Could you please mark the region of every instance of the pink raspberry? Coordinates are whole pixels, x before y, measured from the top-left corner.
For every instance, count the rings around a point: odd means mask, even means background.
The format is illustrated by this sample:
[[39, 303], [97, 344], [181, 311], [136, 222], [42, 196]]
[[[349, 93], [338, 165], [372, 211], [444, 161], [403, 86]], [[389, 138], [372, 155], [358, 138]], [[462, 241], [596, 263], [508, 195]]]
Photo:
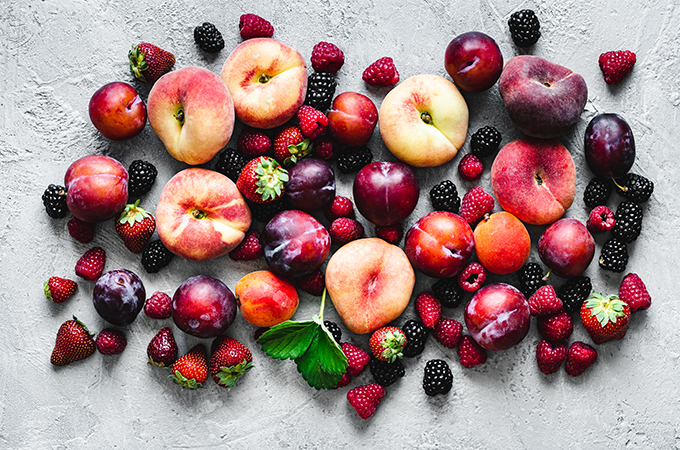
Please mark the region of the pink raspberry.
[[468, 181], [475, 181], [479, 179], [483, 173], [484, 168], [482, 160], [478, 157], [472, 154], [467, 154], [460, 160], [458, 168], [459, 175], [464, 179]]
[[334, 44], [322, 41], [316, 44], [313, 48], [311, 58], [312, 67], [317, 72], [326, 72], [334, 74], [337, 73], [344, 63], [344, 53]]
[[391, 57], [383, 57], [374, 62], [363, 72], [362, 78], [367, 84], [378, 86], [390, 86], [396, 84], [399, 80], [399, 75]]

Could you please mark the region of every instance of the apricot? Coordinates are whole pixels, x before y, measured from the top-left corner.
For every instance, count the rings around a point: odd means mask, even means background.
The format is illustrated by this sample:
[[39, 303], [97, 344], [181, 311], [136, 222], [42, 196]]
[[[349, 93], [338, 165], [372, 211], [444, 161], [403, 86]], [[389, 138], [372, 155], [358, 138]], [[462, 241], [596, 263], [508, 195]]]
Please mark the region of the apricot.
[[258, 327], [270, 327], [290, 319], [295, 312], [299, 304], [299, 296], [297, 290], [291, 282], [267, 270], [259, 270], [246, 275], [235, 285], [235, 293], [240, 311], [245, 320]]
[[511, 213], [504, 211], [500, 211], [486, 217], [478, 223], [474, 231], [474, 237], [477, 260], [490, 272], [497, 274], [507, 274], [515, 271], [522, 267], [529, 257], [531, 248], [531, 242], [529, 234], [523, 223]]

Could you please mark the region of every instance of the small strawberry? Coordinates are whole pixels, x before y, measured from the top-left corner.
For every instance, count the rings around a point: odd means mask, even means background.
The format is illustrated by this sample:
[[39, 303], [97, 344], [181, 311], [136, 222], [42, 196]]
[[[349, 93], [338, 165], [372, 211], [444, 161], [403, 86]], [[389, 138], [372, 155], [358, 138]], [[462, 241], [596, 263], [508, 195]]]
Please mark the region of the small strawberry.
[[601, 344], [609, 341], [622, 339], [625, 336], [630, 318], [630, 305], [615, 295], [610, 295], [606, 297], [597, 292], [593, 292], [592, 296], [581, 305], [580, 316], [584, 327], [591, 337], [595, 344]]
[[76, 282], [72, 280], [55, 276], [51, 276], [43, 285], [46, 298], [54, 303], [62, 303], [72, 296], [76, 291], [78, 286]]
[[462, 323], [450, 318], [442, 318], [433, 330], [433, 335], [440, 344], [446, 348], [453, 349], [460, 342], [463, 329]]
[[376, 236], [392, 244], [397, 245], [401, 240], [404, 234], [403, 227], [400, 222], [392, 225], [380, 226], [376, 226], [375, 230], [376, 232]]
[[352, 377], [346, 372], [341, 378], [338, 383], [333, 389], [337, 389], [348, 385], [351, 381]]
[[566, 311], [562, 310], [554, 314], [544, 315], [538, 316], [537, 321], [537, 328], [539, 333], [543, 338], [552, 342], [559, 342], [566, 341], [571, 335], [573, 331], [573, 321], [570, 315]]
[[175, 58], [173, 54], [149, 43], [140, 43], [132, 48], [128, 55], [131, 71], [135, 78], [143, 82], [153, 83], [164, 74], [170, 71], [175, 63]]
[[343, 196], [336, 196], [331, 204], [324, 212], [325, 217], [331, 222], [341, 217], [355, 218], [355, 214], [353, 205], [352, 201], [348, 198]]
[[385, 326], [375, 331], [371, 337], [369, 343], [372, 354], [379, 360], [389, 362], [393, 362], [403, 357], [403, 349], [406, 344], [406, 337], [403, 331], [397, 327], [391, 326]]
[[464, 179], [468, 181], [475, 181], [479, 179], [483, 173], [484, 167], [482, 160], [478, 157], [471, 153], [467, 154], [460, 160], [458, 168], [459, 175]]
[[75, 268], [75, 273], [80, 277], [90, 281], [96, 280], [102, 273], [106, 262], [106, 251], [100, 247], [94, 247], [84, 253], [77, 262]]
[[310, 140], [305, 138], [300, 128], [295, 126], [287, 126], [280, 130], [273, 140], [274, 153], [274, 157], [281, 165], [288, 166], [309, 155], [312, 151], [312, 147], [310, 144]]
[[487, 360], [487, 355], [486, 350], [482, 347], [468, 335], [464, 335], [460, 341], [457, 350], [461, 365], [466, 368], [471, 368], [478, 365], [484, 364]]
[[86, 358], [94, 353], [96, 346], [92, 336], [85, 325], [74, 316], [72, 320], [68, 320], [61, 325], [57, 333], [55, 346], [51, 355], [51, 363], [56, 366], [62, 366]]
[[268, 135], [259, 130], [252, 128], [245, 128], [239, 136], [237, 144], [238, 148], [249, 160], [268, 153], [272, 148], [272, 142]]
[[473, 262], [468, 264], [458, 276], [458, 282], [460, 287], [467, 292], [476, 292], [484, 283], [487, 276], [487, 271], [479, 262]]
[[378, 406], [385, 394], [385, 390], [383, 386], [377, 383], [373, 383], [371, 384], [359, 386], [349, 390], [347, 394], [347, 398], [350, 404], [357, 412], [361, 418], [365, 420], [371, 417], [375, 412]]
[[263, 255], [263, 248], [260, 242], [260, 233], [256, 230], [249, 230], [240, 244], [229, 253], [230, 260], [239, 261], [251, 261], [256, 259]]
[[176, 383], [186, 388], [192, 389], [201, 388], [206, 381], [208, 376], [208, 367], [206, 349], [203, 344], [197, 344], [188, 352], [176, 360], [172, 366], [170, 378]]
[[331, 43], [322, 41], [314, 45], [310, 59], [315, 72], [325, 72], [334, 74], [337, 73], [344, 63], [344, 52], [335, 45]]
[[568, 350], [566, 360], [566, 372], [572, 376], [578, 376], [584, 372], [584, 371], [597, 361], [597, 351], [591, 346], [585, 343], [578, 341], [572, 343]]
[[243, 375], [253, 367], [252, 362], [252, 355], [249, 349], [239, 341], [230, 337], [224, 336], [218, 336], [212, 343], [210, 362], [209, 367], [213, 380], [220, 386], [230, 390]]
[[316, 269], [316, 270], [309, 274], [298, 278], [296, 280], [298, 288], [303, 291], [315, 296], [321, 296], [325, 287], [325, 278], [323, 273], [320, 269]]
[[612, 51], [600, 54], [598, 62], [606, 83], [610, 85], [620, 82], [632, 69], [636, 61], [636, 54], [630, 51]]
[[354, 377], [358, 377], [366, 366], [370, 361], [370, 355], [365, 351], [359, 347], [350, 343], [344, 342], [340, 344], [343, 352], [347, 359], [348, 364], [347, 369], [347, 373]]
[[651, 297], [642, 279], [636, 273], [629, 273], [622, 280], [619, 290], [619, 298], [627, 303], [630, 307], [631, 311], [635, 311], [648, 309], [651, 305]]
[[563, 308], [562, 301], [558, 298], [553, 285], [544, 285], [537, 289], [535, 293], [529, 298], [528, 302], [531, 315], [536, 316], [554, 314], [560, 311]]
[[75, 217], [72, 217], [67, 224], [69, 233], [73, 238], [82, 243], [88, 243], [93, 240], [96, 226], [96, 224], [92, 223], [85, 222]]
[[289, 179], [287, 171], [274, 159], [266, 156], [261, 156], [250, 161], [243, 169], [237, 180], [236, 185], [239, 190], [247, 199], [257, 203], [269, 203], [279, 198], [283, 195], [285, 188], [285, 183]]
[[478, 221], [486, 214], [492, 212], [495, 206], [495, 202], [492, 196], [484, 191], [482, 187], [478, 186], [469, 190], [463, 197], [461, 203], [460, 216], [464, 218], [468, 223], [472, 224]]
[[144, 311], [147, 316], [153, 319], [166, 319], [171, 317], [172, 304], [172, 300], [169, 295], [163, 292], [154, 292], [145, 302], [144, 307]]
[[359, 239], [364, 236], [364, 228], [361, 223], [353, 219], [344, 217], [339, 218], [334, 220], [329, 231], [332, 241], [341, 245], [343, 245], [354, 240]]
[[115, 223], [115, 229], [117, 233], [122, 239], [126, 247], [132, 252], [136, 254], [141, 253], [144, 247], [154, 233], [156, 226], [154, 217], [150, 213], [139, 206], [139, 199], [133, 204], [128, 204], [123, 211]]
[[615, 222], [615, 215], [607, 206], [599, 205], [594, 208], [590, 213], [586, 224], [587, 228], [591, 233], [605, 231], [610, 231], [614, 228]]
[[399, 74], [391, 57], [383, 57], [373, 63], [366, 68], [362, 75], [362, 79], [368, 84], [378, 86], [390, 86], [399, 82]]
[[114, 355], [122, 353], [125, 349], [127, 345], [127, 340], [125, 336], [121, 331], [115, 329], [107, 328], [99, 333], [95, 341], [97, 349], [102, 355]]
[[562, 363], [566, 359], [567, 353], [567, 349], [566, 344], [560, 343], [553, 346], [549, 341], [543, 339], [539, 341], [536, 350], [536, 359], [540, 371], [545, 374], [551, 374], [557, 372]]
[[149, 359], [148, 364], [160, 367], [169, 367], [176, 361], [178, 354], [178, 348], [172, 330], [168, 327], [164, 327], [157, 332], [150, 342], [147, 347], [147, 355]]
[[327, 161], [331, 160], [337, 156], [337, 150], [336, 145], [331, 137], [327, 135], [322, 135], [315, 139], [313, 149], [314, 154], [318, 157]]
[[261, 17], [254, 14], [245, 14], [240, 16], [239, 27], [241, 37], [245, 40], [260, 37], [272, 37], [274, 30], [270, 22]]
[[315, 139], [324, 133], [328, 127], [329, 121], [328, 117], [320, 111], [308, 105], [303, 105], [298, 110], [296, 114], [298, 119], [299, 127], [304, 137], [313, 140]]
[[417, 296], [414, 304], [416, 312], [424, 326], [431, 329], [435, 328], [441, 318], [442, 306], [438, 299], [430, 292], [422, 292]]

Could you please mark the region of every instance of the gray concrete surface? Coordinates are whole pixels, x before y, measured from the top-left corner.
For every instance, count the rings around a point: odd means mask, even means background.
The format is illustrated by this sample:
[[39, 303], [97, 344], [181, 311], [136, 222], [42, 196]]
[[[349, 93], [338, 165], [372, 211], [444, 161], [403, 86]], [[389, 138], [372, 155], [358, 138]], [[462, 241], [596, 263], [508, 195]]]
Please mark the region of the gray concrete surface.
[[[680, 448], [678, 368], [680, 340], [677, 330], [678, 202], [677, 194], [680, 86], [678, 71], [680, 12], [675, 0], [466, 1], [408, 0], [402, 2], [250, 1], [151, 0], [146, 2], [6, 0], [0, 9], [0, 61], [2, 84], [0, 103], [0, 152], [3, 170], [0, 226], [3, 324], [0, 336], [0, 449], [51, 449], [282, 448], [465, 448], [665, 449]], [[346, 390], [317, 392], [306, 385], [291, 362], [277, 362], [261, 354], [252, 337], [254, 328], [239, 316], [228, 332], [252, 348], [256, 366], [230, 393], [210, 383], [199, 391], [183, 390], [169, 381], [166, 372], [146, 365], [146, 346], [160, 326], [173, 324], [141, 317], [125, 329], [129, 342], [126, 352], [114, 357], [95, 356], [62, 368], [53, 368], [49, 360], [58, 326], [75, 314], [96, 333], [107, 325], [92, 308], [92, 283], [81, 282], [77, 295], [62, 306], [46, 302], [40, 285], [51, 275], [72, 276], [76, 259], [94, 244], [108, 250], [107, 269], [127, 268], [141, 275], [149, 293], [159, 290], [172, 294], [183, 280], [198, 273], [220, 277], [231, 289], [245, 273], [265, 267], [265, 262], [235, 263], [227, 257], [200, 263], [176, 259], [157, 275], [146, 274], [138, 258], [125, 249], [109, 222], [100, 225], [93, 244], [78, 244], [67, 234], [66, 220], [50, 220], [39, 199], [48, 183], [61, 183], [68, 164], [85, 154], [98, 153], [114, 156], [127, 165], [137, 157], [154, 161], [160, 177], [144, 203], [153, 210], [165, 182], [184, 165], [171, 158], [148, 125], [140, 136], [125, 142], [110, 142], [98, 134], [88, 119], [87, 106], [91, 94], [105, 83], [119, 80], [134, 83], [146, 99], [148, 87], [132, 81], [125, 59], [130, 46], [143, 40], [155, 43], [177, 55], [176, 68], [197, 64], [218, 73], [228, 54], [239, 42], [238, 16], [253, 11], [274, 23], [275, 37], [310, 57], [312, 46], [322, 39], [333, 42], [345, 51], [346, 61], [338, 76], [339, 90], [364, 92], [379, 105], [388, 89], [370, 89], [360, 80], [363, 69], [381, 56], [393, 56], [403, 79], [423, 72], [446, 76], [442, 59], [447, 44], [456, 34], [476, 30], [489, 34], [498, 41], [506, 60], [522, 52], [512, 44], [506, 22], [513, 10], [533, 8], [541, 20], [543, 36], [529, 52], [569, 67], [584, 76], [589, 86], [589, 100], [577, 128], [560, 138], [574, 156], [577, 169], [576, 201], [566, 215], [585, 221], [588, 213], [580, 197], [590, 176], [583, 155], [583, 132], [590, 118], [601, 112], [617, 112], [630, 121], [639, 149], [633, 170], [655, 181], [655, 194], [646, 205], [642, 236], [631, 246], [628, 270], [640, 274], [653, 296], [652, 309], [634, 315], [625, 339], [599, 346], [599, 360], [586, 374], [574, 379], [563, 371], [546, 377], [537, 370], [534, 354], [538, 336], [534, 323], [527, 338], [512, 350], [491, 354], [486, 365], [470, 370], [462, 369], [455, 353], [431, 340], [422, 356], [405, 361], [407, 376], [390, 388], [374, 417], [364, 423], [347, 403]], [[487, 92], [465, 96], [470, 108], [470, 131], [492, 124], [502, 132], [504, 144], [520, 136], [504, 109], [496, 86]], [[457, 162], [469, 149], [469, 140], [458, 157], [442, 167], [417, 170], [423, 197], [405, 225], [409, 226], [431, 209], [426, 193], [437, 182], [450, 177], [463, 192], [471, 186], [456, 175]], [[615, 87], [605, 85], [596, 61], [601, 52], [628, 48], [639, 55], [633, 74]], [[427, 359], [447, 359], [454, 373], [454, 389], [447, 395], [429, 399], [420, 387]], [[204, 55], [193, 42], [192, 28], [204, 21], [213, 21], [225, 36], [226, 48], [215, 56]], [[615, 293], [622, 276], [604, 272], [594, 262], [586, 272], [597, 290]], [[304, 294], [295, 318], [305, 320], [317, 312], [318, 299]], [[371, 145], [379, 159], [393, 159], [375, 132]], [[338, 175], [338, 194], [351, 195], [352, 176]], [[175, 330], [181, 351], [200, 341]], [[345, 339], [367, 348], [367, 337], [345, 332]], [[419, 274], [415, 293], [428, 289], [434, 281]], [[539, 260], [534, 246], [542, 228], [532, 227], [532, 260]], [[571, 340], [590, 340], [579, 323]], [[367, 371], [349, 387], [371, 381]], [[462, 321], [462, 308], [445, 313]], [[479, 184], [490, 189], [488, 169]], [[326, 317], [338, 319], [332, 307], [327, 307]], [[398, 324], [414, 312], [410, 306]], [[597, 255], [604, 240], [597, 236]]]

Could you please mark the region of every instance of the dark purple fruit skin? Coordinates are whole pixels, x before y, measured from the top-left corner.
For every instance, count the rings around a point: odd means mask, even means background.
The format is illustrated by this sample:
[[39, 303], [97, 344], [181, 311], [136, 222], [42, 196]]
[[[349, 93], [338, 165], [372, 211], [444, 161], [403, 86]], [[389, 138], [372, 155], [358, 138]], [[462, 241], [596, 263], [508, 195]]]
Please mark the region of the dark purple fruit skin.
[[204, 338], [216, 337], [229, 328], [235, 318], [237, 306], [235, 297], [231, 290], [220, 280], [211, 276], [199, 275], [190, 278], [180, 285], [173, 295], [172, 306], [172, 318], [179, 329], [193, 336]]
[[595, 116], [588, 125], [585, 132], [585, 142], [584, 146], [586, 161], [591, 171], [597, 176], [604, 179], [608, 179], [622, 177], [629, 171], [633, 164], [636, 156], [634, 137], [631, 128], [624, 118], [617, 114], [607, 113]]
[[134, 273], [124, 268], [107, 272], [98, 278], [93, 289], [93, 303], [96, 310], [102, 318], [114, 325], [125, 326], [133, 322], [144, 305], [146, 297], [146, 291], [141, 279]]
[[336, 190], [335, 176], [332, 168], [328, 162], [317, 158], [306, 158], [299, 161], [288, 170], [289, 180], [286, 185], [285, 194], [293, 208], [308, 212], [312, 212], [322, 210], [330, 206], [335, 196]]

